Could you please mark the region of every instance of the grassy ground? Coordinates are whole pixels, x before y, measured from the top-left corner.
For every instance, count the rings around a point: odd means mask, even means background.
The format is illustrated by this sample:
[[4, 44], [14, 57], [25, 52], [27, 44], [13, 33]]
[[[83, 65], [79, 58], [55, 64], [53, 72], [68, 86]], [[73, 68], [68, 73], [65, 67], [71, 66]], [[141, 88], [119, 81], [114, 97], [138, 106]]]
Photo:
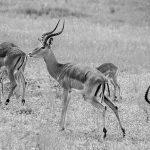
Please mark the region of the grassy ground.
[[[25, 74], [28, 84], [26, 91], [26, 105], [23, 107], [20, 100], [16, 100], [14, 96], [7, 107], [1, 105], [0, 114], [0, 150], [68, 150], [121, 150], [146, 150], [150, 149], [150, 124], [148, 116], [150, 115], [149, 107], [144, 100], [144, 94], [150, 82], [150, 75], [149, 71], [150, 67], [150, 54], [149, 50], [150, 46], [150, 30], [149, 26], [150, 22], [149, 13], [149, 1], [129, 0], [91, 0], [79, 1], [81, 0], [55, 1], [42, 0], [36, 1], [22, 0], [0, 0], [0, 42], [7, 41], [11, 41], [17, 44], [24, 51], [28, 53], [34, 49], [38, 44], [37, 38], [44, 32], [54, 27], [58, 18], [65, 19], [65, 30], [60, 36], [55, 38], [53, 44], [53, 50], [58, 60], [63, 63], [68, 62], [79, 63], [95, 67], [105, 62], [111, 62], [119, 67], [118, 77], [118, 81], [121, 87], [121, 94], [123, 99], [115, 104], [119, 107], [119, 113], [122, 123], [126, 130], [126, 136], [123, 140], [122, 134], [117, 121], [112, 111], [109, 108], [106, 115], [106, 125], [108, 132], [107, 140], [103, 140], [102, 124], [101, 115], [89, 104], [83, 101], [81, 96], [74, 92], [72, 94], [72, 98], [68, 110], [66, 125], [66, 129], [63, 133], [59, 131], [59, 123], [61, 111], [62, 91], [56, 82], [49, 75], [43, 60], [35, 59], [29, 59], [26, 67]], [[1, 100], [4, 104], [8, 91], [8, 85], [6, 82], [5, 91], [5, 97]], [[97, 126], [97, 118], [99, 123], [99, 129]]]

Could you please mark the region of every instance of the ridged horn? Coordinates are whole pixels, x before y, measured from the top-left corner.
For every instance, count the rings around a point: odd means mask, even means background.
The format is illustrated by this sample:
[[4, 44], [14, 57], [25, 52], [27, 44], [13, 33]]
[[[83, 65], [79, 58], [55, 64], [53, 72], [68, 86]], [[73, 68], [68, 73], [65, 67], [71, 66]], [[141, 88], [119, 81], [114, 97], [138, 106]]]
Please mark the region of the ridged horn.
[[61, 30], [60, 32], [59, 30], [59, 32], [47, 35], [44, 40], [43, 43], [46, 44], [47, 40], [52, 37], [59, 35], [63, 32], [64, 28], [65, 21], [63, 22], [63, 26]]
[[150, 87], [150, 85], [146, 91], [145, 96], [145, 98], [146, 102], [150, 104], [150, 100], [148, 99], [148, 95]]
[[42, 33], [41, 39], [38, 38], [39, 41], [44, 43], [46, 36], [47, 36], [53, 33], [57, 28], [60, 21], [60, 19], [59, 19], [55, 27], [52, 31], [44, 33], [43, 35]]

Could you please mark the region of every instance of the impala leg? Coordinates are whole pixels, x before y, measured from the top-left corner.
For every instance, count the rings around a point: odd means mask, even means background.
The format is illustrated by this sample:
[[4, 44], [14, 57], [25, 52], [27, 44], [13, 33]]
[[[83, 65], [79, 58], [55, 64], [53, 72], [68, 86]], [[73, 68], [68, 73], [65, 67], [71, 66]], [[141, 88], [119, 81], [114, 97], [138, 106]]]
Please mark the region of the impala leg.
[[92, 99], [93, 100], [89, 102], [93, 105], [93, 106], [99, 110], [102, 110], [103, 111], [102, 115], [103, 119], [103, 130], [104, 134], [103, 138], [106, 138], [106, 135], [107, 131], [105, 127], [105, 119], [106, 111], [107, 107], [102, 105], [102, 104], [98, 102], [96, 98], [95, 97]]
[[116, 92], [116, 86], [113, 80], [110, 80], [111, 83], [114, 87], [113, 96], [113, 100], [116, 100], [117, 99]]
[[[4, 97], [4, 83], [3, 85], [4, 78], [2, 76], [1, 81], [1, 99], [5, 98]], [[1, 101], [0, 101], [1, 104], [3, 102]]]
[[115, 86], [118, 88], [119, 96], [119, 100], [122, 99], [120, 92], [120, 87], [118, 83], [117, 82], [116, 76], [113, 81], [114, 81]]
[[4, 83], [3, 85], [4, 78], [3, 78], [6, 70], [2, 70], [0, 77], [1, 89], [1, 94], [3, 98], [4, 96]]
[[22, 72], [20, 72], [20, 76], [23, 88], [22, 98], [22, 102], [23, 106], [25, 102], [24, 96], [25, 98], [25, 94], [26, 82], [24, 76]]
[[61, 115], [61, 119], [60, 124], [61, 130], [64, 130], [65, 128], [65, 120], [68, 106], [70, 99], [70, 95], [69, 90], [64, 89], [63, 94], [64, 97], [63, 102], [63, 106]]
[[2, 92], [2, 97], [4, 97], [4, 87], [3, 80], [5, 79], [1, 79]]
[[[24, 63], [24, 65], [22, 66], [22, 74], [23, 76], [22, 77], [24, 78], [23, 80], [24, 80], [25, 83], [25, 88], [27, 84], [25, 77], [24, 77], [24, 70], [25, 70], [26, 62]], [[27, 59], [27, 58], [26, 58]], [[26, 61], [27, 61], [27, 60]]]
[[125, 130], [122, 126], [118, 113], [118, 109], [117, 106], [115, 106], [105, 95], [104, 97], [104, 102], [112, 109], [115, 114], [117, 118], [121, 129], [123, 134], [123, 137], [125, 137]]
[[109, 86], [107, 83], [105, 85], [105, 83], [101, 86], [103, 86], [102, 91], [102, 103], [104, 101], [104, 97], [106, 86], [106, 85], [107, 84], [108, 88]]
[[[0, 77], [1, 89], [1, 95], [0, 95], [2, 100], [3, 96], [4, 98], [4, 92], [3, 94], [4, 89], [3, 82], [4, 78], [3, 80], [3, 71]], [[0, 101], [0, 103], [1, 103], [1, 102]]]
[[11, 70], [8, 72], [11, 86], [11, 89], [8, 95], [8, 97], [5, 103], [6, 106], [9, 102], [10, 100], [11, 95], [12, 97], [13, 92], [17, 86], [17, 84], [14, 76], [14, 72]]
[[[115, 101], [117, 99], [120, 99], [118, 100], [122, 99], [120, 93], [120, 86], [118, 85], [116, 75], [112, 77], [111, 82], [113, 84], [114, 88], [114, 97]], [[118, 88], [118, 91], [119, 97], [115, 96], [117, 95], [116, 92]]]
[[107, 82], [106, 84], [108, 91], [108, 95], [110, 98], [110, 91], [109, 84]]
[[20, 76], [20, 73], [18, 71], [14, 73], [15, 80], [17, 84], [17, 86], [14, 91], [14, 92], [16, 99], [19, 99], [20, 95], [19, 91], [20, 93], [20, 84], [21, 80], [19, 76]]
[[3, 83], [2, 78], [0, 82], [1, 86], [0, 97], [0, 105], [2, 102], [2, 98], [4, 97], [3, 90]]

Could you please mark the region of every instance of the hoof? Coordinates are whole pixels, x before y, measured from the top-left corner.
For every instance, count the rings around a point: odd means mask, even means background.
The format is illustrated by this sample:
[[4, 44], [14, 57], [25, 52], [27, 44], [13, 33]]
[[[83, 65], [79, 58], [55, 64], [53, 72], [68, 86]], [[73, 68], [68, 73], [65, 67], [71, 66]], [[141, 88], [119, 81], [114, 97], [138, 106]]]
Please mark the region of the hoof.
[[119, 107], [115, 106], [116, 110], [118, 110], [118, 108]]
[[126, 133], [125, 134], [125, 129], [123, 128], [122, 127], [123, 137], [125, 137]]
[[24, 106], [25, 102], [25, 99], [22, 99], [22, 103]]
[[5, 103], [5, 105], [9, 105], [8, 104], [10, 100], [8, 98]]
[[65, 129], [63, 126], [60, 130], [60, 131], [64, 131]]
[[105, 127], [103, 129], [104, 135], [103, 137], [105, 140], [106, 136], [107, 131]]

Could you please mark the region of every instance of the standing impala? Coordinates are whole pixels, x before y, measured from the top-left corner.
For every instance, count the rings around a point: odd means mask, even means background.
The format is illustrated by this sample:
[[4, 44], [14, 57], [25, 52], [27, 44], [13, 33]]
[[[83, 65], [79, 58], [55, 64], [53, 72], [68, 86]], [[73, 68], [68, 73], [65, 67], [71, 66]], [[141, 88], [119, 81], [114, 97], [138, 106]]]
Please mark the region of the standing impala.
[[[25, 101], [24, 97], [25, 95], [25, 88], [26, 82], [24, 76], [24, 71], [27, 59], [27, 58], [26, 54], [22, 51], [21, 51], [19, 47], [12, 43], [6, 42], [4, 42], [0, 44], [0, 67], [2, 70], [2, 75], [5, 70], [6, 70], [8, 74], [8, 76], [10, 80], [11, 88], [5, 103], [6, 106], [8, 104], [13, 93], [19, 82], [20, 79], [21, 81], [21, 82], [23, 86], [22, 102], [24, 105]], [[3, 82], [2, 85], [3, 87]]]
[[51, 48], [53, 37], [59, 35], [63, 32], [64, 27], [64, 23], [61, 31], [57, 33], [54, 33], [59, 23], [60, 22], [58, 22], [54, 30], [50, 32], [43, 34], [41, 39], [40, 41], [42, 45], [43, 46], [34, 49], [32, 53], [29, 53], [29, 56], [32, 57], [38, 58], [42, 57], [46, 63], [47, 69], [50, 75], [56, 80], [57, 80], [63, 89], [63, 94], [64, 98], [63, 103], [63, 107], [62, 111], [60, 124], [61, 130], [65, 130], [65, 121], [67, 109], [70, 99], [70, 94], [73, 89], [78, 90], [83, 96], [84, 100], [90, 103], [95, 107], [98, 109], [103, 111], [103, 126], [104, 138], [106, 137], [106, 133], [107, 131], [105, 127], [105, 120], [106, 106], [99, 102], [97, 98], [98, 98], [100, 94], [103, 99], [102, 98], [102, 102], [104, 102], [112, 109], [116, 116], [119, 122], [120, 127], [123, 133], [123, 136], [125, 136], [125, 130], [122, 126], [119, 117], [118, 112], [118, 108], [104, 95], [105, 89], [105, 85], [108, 81], [106, 77], [96, 69], [84, 66], [72, 64], [73, 63], [68, 63], [62, 64], [57, 61], [53, 52]]
[[[102, 73], [109, 78], [111, 83], [114, 87], [113, 98], [114, 100], [119, 99], [119, 100], [122, 99], [120, 93], [120, 87], [117, 82], [117, 73], [118, 67], [111, 63], [105, 63], [96, 68], [97, 69]], [[116, 96], [116, 90], [118, 87], [119, 97]], [[108, 93], [110, 97], [110, 92], [109, 87], [107, 82], [108, 92]]]

